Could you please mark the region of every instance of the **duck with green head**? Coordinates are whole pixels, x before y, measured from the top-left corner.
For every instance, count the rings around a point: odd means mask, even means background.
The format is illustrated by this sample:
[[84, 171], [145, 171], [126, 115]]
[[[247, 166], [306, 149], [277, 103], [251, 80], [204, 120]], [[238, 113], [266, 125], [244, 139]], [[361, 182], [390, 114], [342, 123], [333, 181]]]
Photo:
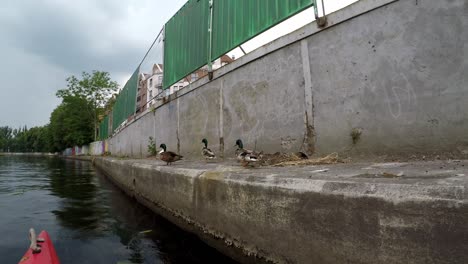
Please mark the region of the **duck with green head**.
[[236, 151], [236, 156], [239, 161], [242, 162], [244, 167], [248, 165], [252, 162], [253, 163], [257, 162], [259, 159], [262, 153], [257, 153], [251, 150], [244, 149], [243, 143], [241, 139], [237, 139], [235, 147], [236, 145], [238, 148]]
[[173, 162], [180, 160], [184, 157], [182, 156], [170, 151], [167, 151], [167, 148], [165, 144], [164, 143], [160, 145], [161, 151], [159, 152], [160, 158], [163, 161], [167, 162], [167, 165], [169, 165]]
[[211, 159], [217, 158], [214, 152], [210, 149], [208, 147], [208, 142], [206, 138], [205, 137], [202, 141], [203, 146], [202, 150], [202, 154], [205, 158], [206, 160]]

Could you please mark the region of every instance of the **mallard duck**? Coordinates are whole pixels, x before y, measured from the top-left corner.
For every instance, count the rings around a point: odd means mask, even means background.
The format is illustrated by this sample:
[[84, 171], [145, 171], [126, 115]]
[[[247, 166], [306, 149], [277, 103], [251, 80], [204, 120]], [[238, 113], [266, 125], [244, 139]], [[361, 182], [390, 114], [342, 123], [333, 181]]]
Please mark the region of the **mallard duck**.
[[306, 153], [300, 151], [300, 152], [293, 153], [299, 158], [302, 159], [309, 159], [308, 155]]
[[243, 165], [244, 167], [248, 165], [249, 163], [258, 161], [262, 153], [257, 153], [251, 150], [244, 149], [242, 140], [238, 139], [235, 146], [239, 147], [238, 148], [236, 151], [236, 155], [238, 160], [243, 163]]
[[180, 160], [184, 157], [182, 156], [170, 151], [167, 151], [167, 148], [165, 144], [161, 144], [160, 146], [161, 150], [159, 153], [160, 157], [161, 160], [167, 162], [167, 165], [169, 165], [173, 162]]
[[216, 158], [216, 156], [214, 152], [210, 149], [206, 146], [208, 146], [208, 142], [206, 138], [205, 137], [202, 141], [202, 142], [204, 145], [202, 149], [202, 154], [208, 161], [208, 159], [212, 159]]

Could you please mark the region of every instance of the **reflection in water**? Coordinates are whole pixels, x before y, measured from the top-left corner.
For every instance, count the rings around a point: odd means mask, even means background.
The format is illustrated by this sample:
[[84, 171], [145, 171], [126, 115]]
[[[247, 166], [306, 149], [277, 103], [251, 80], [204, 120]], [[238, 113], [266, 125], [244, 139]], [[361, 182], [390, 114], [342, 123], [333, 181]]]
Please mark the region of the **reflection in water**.
[[[75, 230], [81, 230], [76, 238], [85, 239], [88, 237], [98, 237], [103, 235], [110, 223], [108, 220], [112, 219], [108, 214], [107, 206], [105, 206], [105, 197], [106, 193], [98, 189], [95, 174], [89, 166], [89, 164], [82, 161], [67, 161], [63, 162], [62, 160], [52, 159], [49, 163], [50, 168], [59, 168], [59, 170], [54, 170], [50, 177], [50, 185], [52, 194], [61, 198], [65, 198], [60, 209], [52, 211], [60, 222], [61, 225]], [[67, 174], [63, 175], [64, 170]]]
[[195, 236], [182, 231], [164, 219], [154, 214], [123, 194], [104, 177], [93, 169], [90, 162], [41, 157], [0, 157], [0, 207], [1, 211], [0, 224], [0, 232], [10, 238], [7, 242], [0, 240], [0, 255], [3, 263], [16, 263], [29, 245], [24, 238], [29, 226], [48, 230], [52, 237], [62, 263], [223, 263], [235, 263], [199, 241]]

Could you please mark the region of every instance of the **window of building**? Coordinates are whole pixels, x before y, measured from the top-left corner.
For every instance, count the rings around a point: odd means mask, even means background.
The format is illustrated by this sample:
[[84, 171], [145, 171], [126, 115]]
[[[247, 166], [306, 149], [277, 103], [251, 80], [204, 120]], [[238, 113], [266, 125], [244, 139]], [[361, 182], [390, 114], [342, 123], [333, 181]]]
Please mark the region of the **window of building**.
[[149, 86], [152, 87], [153, 85], [153, 81], [152, 77], [149, 81]]

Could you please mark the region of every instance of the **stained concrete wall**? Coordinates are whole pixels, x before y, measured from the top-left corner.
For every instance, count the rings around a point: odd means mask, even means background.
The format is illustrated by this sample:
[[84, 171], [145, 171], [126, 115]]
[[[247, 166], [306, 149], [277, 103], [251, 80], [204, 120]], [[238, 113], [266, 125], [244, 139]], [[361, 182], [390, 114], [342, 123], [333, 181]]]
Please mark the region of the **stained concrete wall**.
[[[201, 138], [207, 137], [211, 147], [222, 156], [232, 157], [235, 139], [242, 138], [247, 148], [255, 148], [268, 152], [301, 150], [319, 155], [335, 152], [353, 156], [428, 154], [445, 152], [458, 156], [468, 155], [468, 87], [468, 45], [468, 15], [468, 3], [462, 0], [431, 0], [417, 1], [361, 0], [350, 6], [328, 16], [328, 26], [324, 29], [318, 29], [315, 22], [274, 42], [264, 46], [215, 72], [213, 81], [202, 79], [161, 102], [155, 110], [138, 119], [108, 141], [111, 154], [140, 157], [147, 155], [148, 136], [155, 137], [157, 145], [164, 142], [170, 149], [192, 158], [200, 157]], [[352, 131], [360, 131], [353, 142]]]
[[[390, 164], [345, 164], [314, 167], [313, 172], [310, 167], [301, 167], [250, 169], [218, 163], [182, 162], [174, 166], [167, 166], [159, 161], [146, 159], [132, 160], [112, 158], [95, 158], [95, 164], [126, 192], [148, 207], [183, 228], [196, 234], [212, 246], [243, 263], [259, 263], [263, 260], [280, 263], [468, 263], [468, 195], [466, 191], [468, 170], [468, 162], [430, 162]], [[404, 169], [404, 176], [391, 178], [383, 176], [382, 172], [397, 174]]]
[[468, 138], [466, 133], [468, 126], [468, 79], [466, 73], [468, 69], [467, 45], [468, 31], [464, 30], [468, 25], [468, 1], [399, 1], [351, 20], [340, 26], [332, 27], [316, 36], [307, 39], [310, 61], [314, 63], [311, 67], [315, 108], [314, 119], [317, 137], [317, 148], [322, 152], [341, 151], [350, 147], [349, 133], [354, 128], [362, 129], [361, 141], [356, 146], [356, 151], [381, 154], [389, 153], [440, 152], [448, 151], [463, 152], [468, 151]]
[[89, 154], [94, 156], [103, 155], [106, 151], [106, 147], [105, 149], [106, 142], [104, 141], [95, 141], [97, 142], [92, 142], [89, 146]]

